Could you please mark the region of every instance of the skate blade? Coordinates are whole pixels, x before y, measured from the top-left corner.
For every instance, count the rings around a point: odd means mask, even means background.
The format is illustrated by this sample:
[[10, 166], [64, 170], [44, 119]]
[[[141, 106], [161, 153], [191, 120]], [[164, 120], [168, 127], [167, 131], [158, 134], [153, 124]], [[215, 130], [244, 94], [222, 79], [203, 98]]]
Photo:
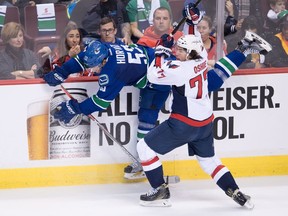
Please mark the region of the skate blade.
[[135, 180], [142, 179], [146, 178], [146, 176], [144, 172], [145, 171], [140, 171], [142, 172], [132, 173], [126, 173], [124, 174], [124, 178], [130, 180]]
[[252, 203], [250, 199], [249, 200], [248, 199], [244, 205], [245, 207], [252, 210], [254, 207], [255, 206], [254, 203]]
[[142, 206], [149, 207], [168, 207], [172, 206], [172, 204], [170, 200], [171, 199], [160, 199], [162, 200], [148, 201], [144, 201], [140, 200], [139, 204]]
[[257, 40], [259, 42], [259, 46], [260, 46], [268, 52], [270, 52], [272, 50], [272, 46], [265, 40], [262, 37], [255, 33], [248, 31], [246, 31], [245, 38], [249, 40], [250, 41]]

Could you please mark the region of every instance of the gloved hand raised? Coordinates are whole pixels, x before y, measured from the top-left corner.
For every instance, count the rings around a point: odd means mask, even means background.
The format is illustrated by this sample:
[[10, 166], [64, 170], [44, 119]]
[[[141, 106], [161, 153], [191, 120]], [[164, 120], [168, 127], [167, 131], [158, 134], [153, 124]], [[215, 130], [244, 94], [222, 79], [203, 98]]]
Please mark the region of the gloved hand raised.
[[64, 102], [58, 105], [54, 112], [52, 112], [54, 118], [59, 120], [62, 122], [66, 123], [66, 124], [70, 122], [73, 117], [77, 115], [82, 113], [80, 109], [78, 101], [75, 99], [71, 99], [71, 100]]
[[164, 56], [166, 58], [170, 57], [171, 53], [172, 52], [170, 48], [165, 47], [161, 45], [160, 45], [156, 47], [155, 50], [155, 56], [158, 57]]
[[44, 79], [46, 83], [47, 83], [51, 86], [56, 86], [62, 83], [66, 79], [69, 75], [65, 70], [57, 66], [56, 66], [55, 70], [48, 73], [44, 75], [43, 79]]
[[196, 25], [202, 20], [203, 16], [205, 13], [203, 11], [199, 11], [199, 10], [195, 5], [194, 3], [189, 3], [189, 4], [185, 6], [182, 13], [184, 15], [182, 16], [187, 18], [186, 23], [189, 25]]
[[174, 38], [168, 34], [163, 34], [160, 39], [158, 44], [156, 45], [161, 45], [165, 47], [170, 48], [174, 45]]

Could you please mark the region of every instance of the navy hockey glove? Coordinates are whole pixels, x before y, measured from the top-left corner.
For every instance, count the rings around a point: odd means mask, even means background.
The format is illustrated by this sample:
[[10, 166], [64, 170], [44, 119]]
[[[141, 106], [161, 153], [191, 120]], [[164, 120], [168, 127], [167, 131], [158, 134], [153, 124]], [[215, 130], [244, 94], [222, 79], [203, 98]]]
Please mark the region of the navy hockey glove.
[[196, 25], [202, 20], [204, 13], [197, 8], [194, 3], [189, 3], [189, 4], [185, 6], [182, 13], [184, 18], [185, 17], [187, 18], [185, 22], [189, 25]]
[[69, 75], [65, 70], [57, 66], [56, 66], [55, 70], [48, 73], [44, 75], [43, 79], [44, 79], [46, 83], [47, 83], [51, 86], [56, 86], [64, 82], [67, 78]]
[[63, 102], [58, 106], [53, 114], [54, 118], [57, 119], [62, 122], [66, 123], [66, 124], [70, 122], [73, 117], [77, 115], [82, 113], [80, 109], [78, 101], [75, 99], [71, 99], [71, 100], [64, 102]]
[[159, 43], [156, 45], [161, 45], [165, 47], [170, 48], [174, 45], [174, 38], [168, 34], [163, 34], [160, 39]]

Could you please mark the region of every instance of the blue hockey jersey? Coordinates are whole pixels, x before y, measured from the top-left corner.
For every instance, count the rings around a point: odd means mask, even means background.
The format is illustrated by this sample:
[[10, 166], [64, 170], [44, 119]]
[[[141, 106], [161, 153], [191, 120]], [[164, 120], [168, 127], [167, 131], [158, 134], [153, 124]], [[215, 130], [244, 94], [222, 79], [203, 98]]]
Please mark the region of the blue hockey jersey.
[[[125, 45], [109, 44], [109, 56], [99, 75], [99, 85], [100, 87], [96, 94], [93, 95], [89, 98], [79, 104], [82, 112], [87, 115], [96, 111], [100, 111], [105, 110], [116, 97], [124, 86], [135, 86], [139, 88], [144, 88], [147, 84], [147, 80], [146, 76], [148, 67], [154, 58], [154, 49], [146, 47], [140, 46], [133, 46], [133, 47]], [[63, 65], [63, 69], [72, 73], [83, 71], [84, 67], [83, 59], [85, 53], [83, 52], [76, 57], [67, 62]], [[159, 88], [166, 88], [164, 86]]]

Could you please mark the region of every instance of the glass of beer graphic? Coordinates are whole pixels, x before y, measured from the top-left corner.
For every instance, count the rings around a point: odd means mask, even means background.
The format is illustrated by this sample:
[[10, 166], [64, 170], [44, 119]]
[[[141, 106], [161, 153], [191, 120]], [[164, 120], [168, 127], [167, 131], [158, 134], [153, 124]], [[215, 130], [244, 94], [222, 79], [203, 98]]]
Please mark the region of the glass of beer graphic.
[[28, 105], [27, 112], [27, 125], [28, 145], [29, 159], [32, 160], [44, 160], [48, 159], [48, 110], [49, 102], [48, 100], [46, 101], [40, 101], [34, 102]]

